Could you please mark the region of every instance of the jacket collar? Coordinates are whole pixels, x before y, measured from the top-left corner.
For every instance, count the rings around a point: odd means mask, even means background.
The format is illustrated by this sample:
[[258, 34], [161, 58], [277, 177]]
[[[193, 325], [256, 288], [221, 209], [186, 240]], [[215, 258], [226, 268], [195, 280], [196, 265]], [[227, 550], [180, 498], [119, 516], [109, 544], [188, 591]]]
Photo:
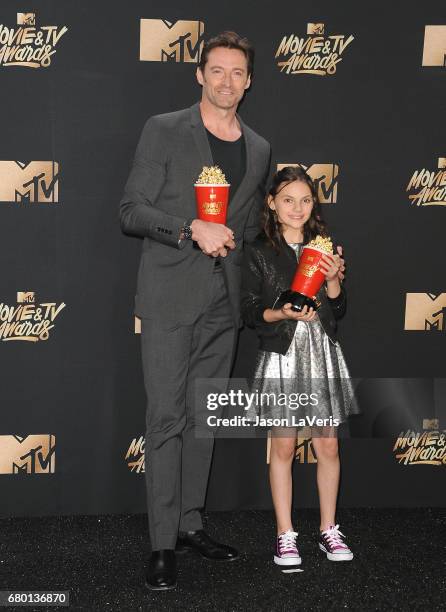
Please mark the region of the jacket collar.
[[284, 254], [282, 255], [294, 264], [292, 265], [296, 265], [296, 254], [294, 250], [286, 241], [283, 236], [284, 235], [281, 235], [280, 240], [281, 245], [280, 252]]
[[213, 164], [212, 156], [207, 136], [201, 115], [199, 102], [190, 107], [190, 124], [193, 129], [193, 134], [197, 148], [200, 154], [201, 162], [203, 166], [212, 166]]

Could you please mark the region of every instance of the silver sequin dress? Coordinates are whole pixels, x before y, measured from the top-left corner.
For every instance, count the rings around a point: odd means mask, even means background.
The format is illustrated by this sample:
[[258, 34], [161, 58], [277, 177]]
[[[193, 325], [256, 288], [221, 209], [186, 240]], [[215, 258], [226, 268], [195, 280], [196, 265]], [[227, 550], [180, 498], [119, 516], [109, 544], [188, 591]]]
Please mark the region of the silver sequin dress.
[[[289, 420], [305, 418], [338, 419], [339, 423], [345, 422], [349, 414], [359, 413], [354, 394], [352, 382], [339, 342], [334, 343], [325, 332], [317, 315], [311, 322], [298, 321], [290, 347], [285, 355], [268, 351], [258, 351], [254, 375], [251, 384], [251, 390], [260, 393], [280, 395], [295, 399], [295, 394], [313, 395], [312, 399], [305, 401], [283, 401], [279, 406], [277, 401], [259, 401], [246, 415], [251, 421], [257, 417]], [[302, 243], [290, 244], [299, 259]]]

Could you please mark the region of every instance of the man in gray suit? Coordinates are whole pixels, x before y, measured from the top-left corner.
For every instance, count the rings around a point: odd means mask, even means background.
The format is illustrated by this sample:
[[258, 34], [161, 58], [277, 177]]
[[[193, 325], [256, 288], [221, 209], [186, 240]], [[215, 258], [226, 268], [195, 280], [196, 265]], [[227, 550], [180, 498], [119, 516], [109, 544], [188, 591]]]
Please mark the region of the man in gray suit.
[[[225, 32], [205, 43], [197, 72], [197, 79], [202, 88], [202, 101], [184, 110], [151, 117], [144, 126], [120, 208], [121, 226], [124, 232], [144, 238], [138, 275], [135, 313], [142, 321], [142, 359], [147, 400], [145, 458], [149, 527], [152, 550], [146, 584], [155, 590], [175, 588], [176, 582], [175, 551], [192, 549], [209, 559], [232, 560], [238, 556], [237, 551], [210, 538], [203, 529], [200, 511], [204, 503], [213, 448], [213, 436], [200, 435], [196, 430], [207, 408], [194, 400], [196, 379], [229, 378], [240, 316], [239, 312], [240, 268], [244, 242], [252, 240], [259, 231], [260, 214], [270, 162], [270, 145], [246, 125], [236, 113], [239, 102], [250, 85], [253, 65], [253, 50], [248, 41], [231, 32]], [[227, 226], [197, 220], [194, 185], [203, 167], [218, 164], [231, 184]]]

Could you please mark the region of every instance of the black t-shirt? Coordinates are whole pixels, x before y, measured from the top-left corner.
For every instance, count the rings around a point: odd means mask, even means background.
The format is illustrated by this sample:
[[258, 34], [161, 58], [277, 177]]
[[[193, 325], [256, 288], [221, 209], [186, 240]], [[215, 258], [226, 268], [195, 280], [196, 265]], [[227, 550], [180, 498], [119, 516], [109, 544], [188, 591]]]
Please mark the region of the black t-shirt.
[[214, 165], [218, 165], [225, 175], [227, 180], [231, 184], [229, 205], [237, 190], [246, 172], [246, 149], [243, 133], [237, 141], [228, 141], [222, 140], [213, 135], [210, 131], [206, 129], [209, 144], [211, 149]]

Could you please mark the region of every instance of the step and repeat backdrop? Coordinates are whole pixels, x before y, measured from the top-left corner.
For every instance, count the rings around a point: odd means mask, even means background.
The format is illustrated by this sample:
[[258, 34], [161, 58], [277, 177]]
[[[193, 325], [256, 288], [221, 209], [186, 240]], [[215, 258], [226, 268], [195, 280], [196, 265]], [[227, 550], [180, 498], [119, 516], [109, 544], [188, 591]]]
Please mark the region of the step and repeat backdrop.
[[[272, 170], [280, 164], [302, 164], [317, 182], [326, 221], [344, 250], [347, 267], [348, 312], [340, 327], [341, 342], [357, 386], [363, 413], [352, 421], [341, 446], [343, 472], [340, 506], [436, 506], [445, 504], [446, 424], [446, 289], [445, 260], [446, 176], [445, 97], [446, 73], [446, 12], [443, 1], [372, 3], [367, 8], [351, 0], [340, 2], [235, 2], [116, 0], [2, 0], [0, 8], [0, 348], [1, 370], [0, 446], [0, 515], [145, 512], [144, 451], [145, 398], [140, 361], [140, 334], [133, 306], [141, 240], [121, 234], [117, 209], [141, 129], [149, 116], [190, 106], [202, 96], [194, 74], [203, 40], [229, 28], [249, 38], [256, 50], [253, 84], [239, 110], [246, 123], [272, 143]], [[267, 478], [267, 441], [263, 438], [217, 440], [206, 504], [209, 510], [271, 507]], [[315, 462], [311, 439], [302, 434], [296, 443], [295, 495], [302, 507], [316, 505]], [[233, 376], [243, 379], [251, 374], [258, 341], [250, 329], [241, 331]]]

